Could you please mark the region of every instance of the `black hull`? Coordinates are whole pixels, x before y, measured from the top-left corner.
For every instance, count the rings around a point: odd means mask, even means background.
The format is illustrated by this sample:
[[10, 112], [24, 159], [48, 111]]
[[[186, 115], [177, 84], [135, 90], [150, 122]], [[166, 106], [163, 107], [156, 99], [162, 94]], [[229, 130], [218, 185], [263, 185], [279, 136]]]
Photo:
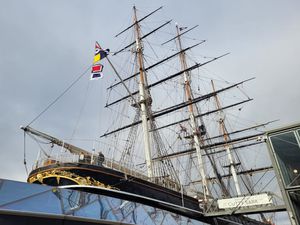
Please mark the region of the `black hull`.
[[[189, 209], [200, 211], [198, 200], [180, 193], [158, 185], [130, 175], [126, 175], [123, 173], [112, 169], [94, 165], [77, 163], [62, 163], [58, 164], [54, 164], [36, 169], [31, 172], [29, 176], [28, 180], [32, 177], [39, 173], [48, 171], [55, 170], [67, 171], [73, 173], [82, 177], [90, 177], [104, 184], [109, 185], [118, 189], [121, 191], [127, 192], [138, 195], [173, 204], [178, 206], [182, 206]], [[43, 183], [53, 186], [57, 186], [58, 184], [56, 179], [46, 179]], [[59, 185], [68, 185], [75, 184], [68, 180], [61, 179]], [[39, 183], [39, 181], [35, 181], [34, 183]]]

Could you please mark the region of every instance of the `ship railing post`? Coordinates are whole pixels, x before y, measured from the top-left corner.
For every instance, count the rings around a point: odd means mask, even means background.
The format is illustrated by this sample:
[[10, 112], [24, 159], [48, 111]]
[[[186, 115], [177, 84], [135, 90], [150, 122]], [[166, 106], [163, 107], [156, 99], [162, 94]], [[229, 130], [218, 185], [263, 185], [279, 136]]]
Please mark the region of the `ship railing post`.
[[62, 158], [64, 146], [64, 141], [63, 139], [63, 143], [60, 150], [59, 161], [62, 161]]
[[38, 161], [40, 161], [41, 149], [39, 149], [39, 150], [36, 161], [36, 168], [38, 168], [40, 162]]
[[93, 145], [91, 158], [91, 162], [89, 163], [94, 164], [95, 148], [95, 141], [93, 141]]
[[181, 184], [180, 183], [181, 187], [181, 192], [182, 204], [183, 208], [184, 206], [184, 199], [183, 194], [184, 196], [183, 185]]

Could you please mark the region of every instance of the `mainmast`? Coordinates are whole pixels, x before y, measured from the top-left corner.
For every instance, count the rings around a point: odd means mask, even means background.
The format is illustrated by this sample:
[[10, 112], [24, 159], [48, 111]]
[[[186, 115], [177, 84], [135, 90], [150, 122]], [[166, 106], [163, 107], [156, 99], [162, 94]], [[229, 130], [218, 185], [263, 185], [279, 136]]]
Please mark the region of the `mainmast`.
[[[231, 172], [235, 187], [236, 191], [238, 196], [242, 195], [241, 194], [240, 186], [239, 185], [236, 171], [235, 167], [236, 165], [233, 160], [231, 153], [230, 145], [228, 144], [229, 138], [229, 137], [225, 124], [225, 120], [222, 109], [220, 112], [219, 110], [220, 116], [219, 122], [220, 128], [220, 129], [224, 138], [225, 143], [224, 146], [226, 150], [226, 153], [228, 157], [229, 163], [230, 172]], [[214, 95], [217, 107], [217, 109], [221, 109], [222, 108], [218, 97], [217, 95]], [[215, 88], [214, 83], [215, 82], [211, 81], [213, 89], [214, 93], [215, 92]]]
[[150, 137], [149, 130], [149, 126], [148, 121], [149, 115], [147, 114], [151, 111], [148, 108], [149, 104], [151, 104], [151, 99], [148, 92], [146, 91], [147, 81], [144, 71], [142, 42], [140, 38], [140, 28], [137, 17], [136, 11], [136, 7], [135, 6], [133, 7], [134, 11], [134, 19], [136, 46], [136, 51], [138, 62], [140, 79], [139, 80], [139, 88], [140, 102], [139, 102], [141, 110], [141, 117], [142, 121], [143, 133], [145, 152], [145, 157], [148, 177], [151, 179], [153, 176], [153, 167], [151, 157]]
[[[189, 104], [188, 107], [189, 112], [189, 116], [192, 128], [193, 133], [192, 135], [194, 142], [197, 157], [198, 161], [200, 174], [202, 182], [203, 189], [204, 201], [207, 202], [207, 197], [209, 193], [206, 177], [205, 169], [201, 152], [202, 151], [200, 147], [200, 136], [197, 122], [195, 118], [194, 112], [194, 108], [193, 104]], [[188, 101], [192, 102], [193, 100], [191, 88], [190, 83], [190, 78], [189, 71], [185, 71], [183, 74], [184, 78], [184, 85], [185, 93], [187, 100]], [[182, 45], [181, 43], [180, 30], [177, 24], [176, 26], [177, 34], [177, 38], [179, 49], [182, 52], [178, 55], [180, 56], [180, 61], [182, 69], [185, 70], [188, 68], [186, 61], [185, 54], [182, 50]]]

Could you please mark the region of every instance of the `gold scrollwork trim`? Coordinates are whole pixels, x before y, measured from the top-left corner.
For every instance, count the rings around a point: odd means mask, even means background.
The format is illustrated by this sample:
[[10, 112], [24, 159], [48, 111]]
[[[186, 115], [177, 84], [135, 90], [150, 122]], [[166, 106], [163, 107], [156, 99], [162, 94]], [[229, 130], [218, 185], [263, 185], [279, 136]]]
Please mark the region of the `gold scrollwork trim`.
[[37, 181], [42, 184], [44, 184], [44, 180], [48, 178], [56, 178], [58, 186], [60, 182], [60, 179], [65, 179], [73, 181], [76, 184], [80, 185], [84, 185], [95, 186], [110, 189], [114, 189], [119, 190], [109, 185], [106, 185], [88, 176], [89, 177], [83, 177], [76, 174], [68, 171], [54, 169], [49, 171], [40, 172], [28, 178], [28, 183], [33, 183]]

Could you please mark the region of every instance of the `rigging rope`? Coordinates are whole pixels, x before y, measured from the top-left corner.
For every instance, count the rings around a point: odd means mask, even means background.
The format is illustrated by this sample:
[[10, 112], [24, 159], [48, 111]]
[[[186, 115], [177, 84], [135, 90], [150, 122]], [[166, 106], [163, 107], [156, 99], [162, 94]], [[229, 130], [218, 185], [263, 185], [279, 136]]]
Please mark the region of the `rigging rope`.
[[[129, 165], [132, 160], [132, 158], [133, 152], [129, 152], [134, 148], [132, 147], [136, 144], [137, 132], [138, 126], [132, 126], [129, 132], [126, 144], [125, 143], [125, 147], [122, 153], [121, 157], [119, 161], [121, 163], [124, 165], [128, 164]], [[134, 122], [138, 121], [140, 116], [140, 110], [136, 109], [136, 114], [134, 118]]]
[[88, 82], [84, 96], [83, 103], [80, 109], [78, 117], [76, 122], [70, 139], [72, 140], [73, 139], [78, 128], [79, 123], [85, 107], [87, 102], [87, 98], [90, 85], [90, 82]]
[[26, 157], [26, 133], [24, 130], [24, 161], [23, 161], [25, 168], [27, 176], [28, 176], [28, 171]]
[[74, 80], [61, 94], [57, 97], [43, 110], [29, 123], [28, 124], [27, 126], [29, 126], [33, 123], [43, 114], [53, 105], [63, 96], [80, 80], [90, 69], [91, 65], [89, 65], [87, 69]]
[[41, 145], [42, 144], [54, 144], [50, 142], [43, 142], [37, 139], [34, 135], [30, 134], [28, 134], [35, 142], [36, 140], [36, 142], [40, 149], [45, 155], [45, 157], [46, 155], [49, 159], [51, 154], [47, 154], [47, 153], [43, 148]]

